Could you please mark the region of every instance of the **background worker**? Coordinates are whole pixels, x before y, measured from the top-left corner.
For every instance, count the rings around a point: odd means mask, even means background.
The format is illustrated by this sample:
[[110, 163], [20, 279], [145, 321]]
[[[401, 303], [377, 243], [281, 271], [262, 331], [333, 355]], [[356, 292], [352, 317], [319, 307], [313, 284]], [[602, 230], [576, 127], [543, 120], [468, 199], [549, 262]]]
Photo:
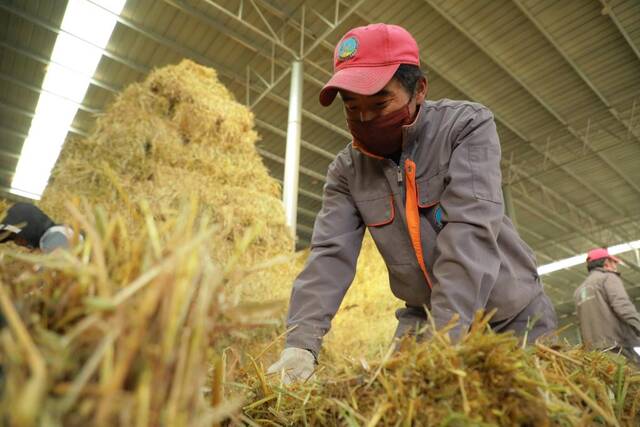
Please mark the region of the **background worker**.
[[589, 274], [585, 281], [577, 288], [574, 294], [582, 339], [585, 346], [592, 349], [607, 349], [621, 353], [634, 362], [640, 364], [640, 356], [634, 351], [634, 347], [640, 347], [640, 315], [630, 299], [625, 289], [618, 270], [619, 258], [609, 255], [607, 248], [598, 248], [589, 251], [587, 258], [587, 267]]
[[13, 205], [8, 209], [5, 217], [0, 223], [0, 243], [12, 242], [20, 246], [28, 248], [32, 250], [40, 250], [46, 253], [50, 252], [58, 248], [68, 248], [74, 237], [74, 231], [68, 226], [55, 224], [53, 220], [37, 207], [33, 204], [20, 202]]

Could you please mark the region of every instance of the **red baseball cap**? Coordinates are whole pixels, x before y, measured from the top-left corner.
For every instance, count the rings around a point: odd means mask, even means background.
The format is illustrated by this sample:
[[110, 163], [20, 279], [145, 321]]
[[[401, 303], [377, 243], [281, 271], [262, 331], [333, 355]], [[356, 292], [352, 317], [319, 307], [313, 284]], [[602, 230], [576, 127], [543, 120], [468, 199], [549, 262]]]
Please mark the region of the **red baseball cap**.
[[321, 105], [328, 106], [333, 102], [339, 89], [344, 89], [362, 95], [372, 95], [380, 91], [390, 81], [400, 64], [420, 65], [419, 52], [417, 43], [408, 31], [399, 26], [377, 23], [352, 29], [345, 34], [337, 45], [334, 52], [334, 74], [320, 92], [319, 99]]
[[611, 259], [619, 263], [622, 261], [618, 258], [614, 256], [609, 254], [608, 249], [604, 248], [597, 248], [589, 251], [587, 255], [587, 262], [589, 262], [605, 258]]

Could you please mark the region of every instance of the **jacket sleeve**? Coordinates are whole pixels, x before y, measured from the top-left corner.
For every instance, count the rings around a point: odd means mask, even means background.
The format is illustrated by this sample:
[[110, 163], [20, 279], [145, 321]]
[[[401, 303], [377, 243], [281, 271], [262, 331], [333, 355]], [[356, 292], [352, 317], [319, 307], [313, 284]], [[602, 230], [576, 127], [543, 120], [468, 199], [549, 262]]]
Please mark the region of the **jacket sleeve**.
[[295, 347], [311, 350], [317, 357], [324, 336], [330, 328], [330, 324], [354, 278], [357, 260], [361, 247], [364, 231], [364, 224], [349, 191], [345, 174], [344, 160], [340, 155], [329, 167], [324, 191], [322, 208], [316, 218], [313, 233], [309, 258], [303, 270], [294, 282], [290, 301], [287, 325], [289, 329], [293, 328], [287, 336], [286, 347]]
[[622, 280], [614, 274], [607, 274], [607, 277], [604, 288], [608, 302], [614, 312], [619, 319], [630, 326], [640, 338], [640, 315], [631, 301], [624, 287]]
[[440, 202], [443, 212], [444, 227], [437, 237], [437, 244], [440, 254], [432, 269], [437, 280], [432, 290], [431, 302], [432, 314], [437, 328], [441, 328], [449, 322], [456, 312], [460, 315], [459, 326], [450, 332], [452, 339], [457, 340], [461, 332], [469, 326], [476, 310], [485, 307], [498, 276], [500, 265], [500, 259], [497, 242], [500, 226], [504, 213], [502, 198], [500, 160], [501, 154], [499, 141], [492, 113], [487, 108], [468, 108], [458, 120], [460, 130], [454, 138], [449, 166], [448, 183], [442, 194]]

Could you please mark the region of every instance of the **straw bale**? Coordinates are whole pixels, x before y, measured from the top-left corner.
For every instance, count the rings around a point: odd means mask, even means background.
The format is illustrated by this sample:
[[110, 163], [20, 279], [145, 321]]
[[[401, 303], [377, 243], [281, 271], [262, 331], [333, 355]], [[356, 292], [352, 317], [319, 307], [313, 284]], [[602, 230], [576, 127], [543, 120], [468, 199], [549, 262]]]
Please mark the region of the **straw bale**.
[[11, 203], [7, 200], [5, 199], [0, 197], [0, 218], [4, 218], [5, 215], [8, 208], [10, 207]]
[[385, 351], [392, 338], [397, 323], [394, 311], [402, 306], [401, 302], [391, 293], [388, 276], [388, 270], [368, 231], [363, 241], [362, 249], [359, 256], [355, 278], [338, 312], [332, 322], [332, 328], [325, 340], [325, 346], [328, 355], [340, 355], [357, 358], [362, 357], [371, 357]]
[[362, 359], [321, 365], [317, 373], [318, 380], [288, 388], [283, 388], [275, 377], [270, 383], [252, 369], [243, 380], [253, 387], [243, 411], [245, 416], [257, 423], [284, 425], [315, 425], [418, 426], [441, 425], [464, 426], [532, 426], [607, 425], [636, 426], [640, 421], [640, 371], [627, 365], [624, 361], [606, 353], [585, 351], [578, 347], [557, 346], [551, 347], [542, 343], [524, 350], [516, 337], [492, 333], [486, 327], [489, 317], [480, 314], [476, 317], [475, 326], [460, 344], [452, 345], [443, 333], [437, 333], [428, 343], [417, 343], [409, 338], [402, 342], [400, 351], [369, 361]]
[[278, 183], [270, 176], [255, 148], [258, 136], [254, 129], [252, 113], [243, 105], [235, 101], [231, 93], [218, 81], [215, 71], [184, 59], [180, 64], [154, 70], [143, 82], [133, 84], [126, 88], [97, 120], [96, 128], [87, 139], [72, 139], [65, 145], [41, 204], [46, 211], [63, 221], [67, 214], [64, 207], [64, 201], [80, 196], [94, 204], [101, 204], [108, 213], [128, 211], [130, 230], [138, 228], [135, 211], [140, 201], [147, 200], [155, 219], [164, 220], [158, 212], [173, 213], [186, 195], [196, 195], [202, 202], [201, 210], [222, 227], [212, 254], [217, 261], [224, 262], [232, 251], [233, 244], [248, 226], [261, 223], [260, 236], [244, 255], [248, 264], [286, 253], [293, 254], [292, 234], [285, 224]]
[[[217, 392], [222, 383], [210, 384], [206, 375], [216, 342], [231, 329], [243, 327], [244, 321], [231, 313], [240, 311], [248, 322], [252, 319], [251, 309], [233, 305], [222, 295], [226, 283], [233, 280], [237, 264], [218, 265], [209, 256], [218, 227], [200, 216], [197, 202], [180, 209], [170, 220], [158, 223], [148, 214], [143, 225], [135, 234], [130, 234], [121, 215], [107, 217], [98, 207], [81, 214], [73, 209], [73, 226], [82, 227], [87, 235], [86, 242], [71, 251], [57, 251], [51, 254], [27, 254], [4, 247], [0, 248], [0, 310], [9, 325], [0, 330], [0, 360], [5, 376], [0, 394], [0, 413], [4, 422], [15, 426], [46, 425], [84, 426], [89, 425], [161, 425], [208, 426], [232, 413], [240, 402], [222, 399], [220, 392], [208, 402], [202, 391], [205, 386]], [[244, 241], [250, 242], [254, 231], [248, 228]], [[245, 247], [238, 243], [234, 260]]]
[[[219, 351], [228, 338], [277, 318], [272, 305], [251, 303], [284, 296], [300, 266], [294, 258], [292, 234], [285, 224], [278, 183], [270, 177], [254, 147], [258, 137], [253, 128], [253, 115], [218, 82], [215, 71], [187, 61], [155, 71], [143, 82], [130, 85], [98, 119], [95, 129], [87, 139], [71, 139], [66, 143], [40, 205], [52, 217], [87, 233], [87, 242], [71, 251], [46, 255], [26, 254], [8, 246], [0, 249], [2, 312], [18, 311], [11, 328], [0, 331], [0, 363], [6, 367], [5, 393], [0, 398], [0, 413], [6, 414], [12, 425], [56, 424], [60, 425], [209, 425], [238, 406], [221, 395], [221, 381], [211, 382], [208, 405], [202, 392], [210, 362], [214, 362], [213, 379], [224, 378]], [[84, 217], [67, 202], [86, 205]], [[146, 276], [150, 279], [137, 292], [132, 292]], [[133, 295], [122, 300], [118, 296], [131, 291]], [[12, 405], [20, 395], [25, 404]]]

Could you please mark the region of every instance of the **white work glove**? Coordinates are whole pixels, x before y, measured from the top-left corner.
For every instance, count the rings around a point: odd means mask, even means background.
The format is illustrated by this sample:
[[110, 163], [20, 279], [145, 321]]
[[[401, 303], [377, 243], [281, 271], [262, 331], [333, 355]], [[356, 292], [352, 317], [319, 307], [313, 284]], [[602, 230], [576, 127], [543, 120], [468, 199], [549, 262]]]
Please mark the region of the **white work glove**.
[[268, 368], [267, 374], [280, 374], [282, 378], [282, 384], [287, 385], [301, 381], [305, 381], [311, 377], [315, 369], [315, 357], [310, 351], [303, 349], [292, 347], [284, 349], [281, 354], [280, 359]]

